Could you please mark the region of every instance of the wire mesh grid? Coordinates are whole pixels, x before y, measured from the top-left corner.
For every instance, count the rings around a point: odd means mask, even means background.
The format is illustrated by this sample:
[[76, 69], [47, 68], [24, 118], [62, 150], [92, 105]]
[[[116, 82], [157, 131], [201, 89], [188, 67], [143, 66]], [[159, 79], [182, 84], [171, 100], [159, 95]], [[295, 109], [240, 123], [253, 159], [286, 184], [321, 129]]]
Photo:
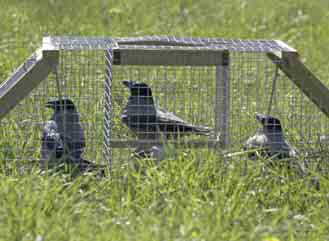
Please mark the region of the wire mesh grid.
[[290, 51], [291, 49], [283, 44], [284, 43], [279, 44], [278, 41], [272, 40], [246, 40], [234, 39], [212, 38], [197, 38], [191, 37], [187, 38], [171, 36], [153, 36], [131, 37], [112, 38], [106, 37], [84, 37], [62, 36], [51, 36], [44, 38], [44, 43], [50, 44], [53, 48], [65, 50], [92, 49], [101, 49], [105, 50], [115, 45], [120, 45], [121, 49], [124, 45], [127, 48], [140, 48], [144, 46], [144, 48], [164, 48], [168, 47], [181, 48], [191, 47], [195, 50], [197, 46], [200, 49], [223, 49], [235, 52], [265, 52], [286, 51]]
[[[265, 53], [269, 51], [279, 51], [285, 48], [272, 41], [239, 42], [239, 40], [201, 39], [159, 39], [171, 45], [184, 43], [191, 46], [172, 46], [144, 45], [158, 39], [154, 38], [128, 39], [116, 39], [120, 46], [106, 51], [114, 39], [93, 39], [90, 43], [86, 37], [82, 42], [78, 39], [72, 42], [68, 37], [62, 46], [63, 39], [54, 38], [60, 54], [59, 63], [56, 70], [34, 90], [1, 121], [1, 133], [3, 137], [0, 148], [1, 160], [39, 160], [43, 127], [52, 115], [52, 110], [45, 108], [45, 103], [52, 98], [70, 97], [78, 110], [86, 141], [82, 151], [82, 158], [99, 163], [111, 163], [120, 165], [131, 158], [131, 154], [138, 146], [138, 142], [151, 138], [138, 136], [142, 132], [155, 132], [150, 128], [135, 130], [131, 126], [131, 120], [125, 123], [123, 115], [132, 91], [122, 81], [146, 84], [151, 89], [154, 107], [169, 118], [178, 118], [184, 120], [185, 124], [205, 127], [210, 130], [208, 135], [198, 135], [194, 133], [182, 137], [184, 141], [200, 141], [206, 143], [210, 141], [221, 141], [232, 149], [240, 149], [245, 140], [257, 130], [258, 126], [253, 113], [270, 113], [281, 120], [287, 140], [304, 150], [317, 146], [320, 140], [325, 138], [328, 128], [326, 117], [318, 109], [281, 71], [277, 71], [276, 63], [270, 60]], [[156, 49], [159, 55], [151, 56], [135, 53], [129, 57], [118, 54], [117, 49], [124, 50]], [[228, 50], [232, 50], [227, 58], [227, 64], [208, 64], [214, 61], [214, 55], [207, 55], [213, 51], [221, 52]], [[174, 130], [164, 128], [156, 139], [160, 139], [168, 134], [167, 139], [181, 141], [181, 136], [177, 138]], [[207, 64], [196, 62], [189, 64], [190, 59], [189, 51], [198, 53], [194, 57], [204, 60]], [[171, 55], [171, 50], [185, 50]], [[163, 58], [167, 58], [164, 64], [159, 64]], [[141, 43], [127, 45], [129, 41]], [[155, 121], [159, 129], [160, 119]], [[153, 120], [146, 125], [152, 126]], [[129, 62], [131, 57], [135, 63]], [[152, 63], [153, 59], [158, 62]]]

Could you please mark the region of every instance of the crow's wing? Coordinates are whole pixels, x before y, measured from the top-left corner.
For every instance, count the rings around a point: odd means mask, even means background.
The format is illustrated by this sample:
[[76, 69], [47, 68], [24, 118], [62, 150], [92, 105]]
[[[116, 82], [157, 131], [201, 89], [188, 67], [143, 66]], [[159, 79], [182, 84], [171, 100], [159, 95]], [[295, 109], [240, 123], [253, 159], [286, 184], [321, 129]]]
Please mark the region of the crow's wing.
[[64, 122], [65, 127], [63, 131], [65, 131], [63, 134], [65, 142], [69, 147], [71, 152], [72, 151], [81, 150], [81, 151], [86, 147], [84, 130], [78, 117], [77, 114], [66, 114], [65, 124]]
[[190, 125], [182, 119], [172, 113], [162, 109], [157, 109], [157, 114], [156, 112], [157, 118], [157, 120], [162, 123], [175, 123], [183, 125]]
[[269, 140], [269, 149], [271, 153], [271, 155], [279, 155], [279, 158], [288, 158], [295, 157], [297, 156], [297, 152], [286, 140], [283, 134], [281, 133], [276, 133], [272, 134], [269, 134], [267, 135]]
[[162, 109], [158, 108], [156, 114], [156, 118], [157, 122], [161, 127], [161, 125], [168, 126], [168, 127], [172, 126], [172, 128], [168, 128], [178, 131], [187, 132], [192, 132], [200, 134], [208, 135], [211, 131], [212, 130], [208, 127], [204, 126], [197, 126], [189, 123], [172, 113]]
[[282, 142], [280, 142], [272, 143], [271, 148], [271, 152], [276, 154], [278, 153], [284, 156], [285, 157], [296, 157], [297, 155], [297, 153], [295, 149], [288, 144], [286, 140], [282, 140]]
[[53, 114], [52, 120], [57, 124], [58, 130], [63, 141], [63, 147], [65, 150], [65, 152], [75, 159], [79, 159], [86, 145], [85, 141], [85, 137], [84, 130], [81, 124], [78, 112], [58, 111]]

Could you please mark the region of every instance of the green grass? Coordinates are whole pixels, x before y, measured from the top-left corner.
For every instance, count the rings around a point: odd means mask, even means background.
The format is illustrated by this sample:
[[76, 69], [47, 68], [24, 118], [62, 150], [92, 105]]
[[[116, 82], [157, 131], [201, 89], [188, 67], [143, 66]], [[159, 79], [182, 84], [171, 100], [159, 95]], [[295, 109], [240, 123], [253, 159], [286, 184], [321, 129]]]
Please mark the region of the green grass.
[[310, 184], [310, 179], [301, 179], [278, 170], [273, 170], [265, 177], [262, 171], [262, 162], [258, 162], [246, 168], [244, 162], [232, 164], [226, 170], [213, 154], [198, 159], [192, 154], [189, 159], [179, 158], [175, 160], [163, 162], [159, 167], [149, 165], [145, 175], [124, 169], [115, 171], [113, 179], [98, 179], [92, 176], [82, 176], [72, 182], [68, 176], [60, 175], [41, 175], [36, 172], [22, 175], [14, 172], [9, 175], [2, 174], [0, 187], [1, 201], [1, 218], [0, 227], [2, 240], [34, 240], [38, 235], [47, 240], [213, 240], [261, 240], [268, 236], [278, 237], [282, 240], [326, 240], [329, 234], [326, 219], [329, 213], [327, 195], [329, 184], [328, 180], [323, 180], [321, 192], [315, 190]]
[[[63, 174], [52, 175], [40, 174], [37, 169], [24, 172], [13, 163], [1, 163], [0, 180], [0, 240], [261, 240], [271, 237], [276, 237], [281, 240], [329, 240], [329, 203], [328, 199], [329, 183], [327, 177], [315, 172], [310, 175], [320, 178], [322, 188], [318, 192], [311, 184], [311, 177], [302, 179], [280, 169], [269, 169], [266, 176], [262, 171], [264, 160], [246, 165], [244, 159], [237, 158], [225, 169], [221, 157], [212, 153], [200, 153], [196, 150], [164, 162], [159, 167], [147, 166], [146, 176], [125, 168], [115, 170], [112, 178], [99, 179], [90, 175], [82, 176], [73, 180]], [[240, 0], [167, 1], [133, 0], [120, 2], [103, 0], [39, 1], [0, 0], [1, 5], [0, 12], [0, 80], [4, 79], [14, 68], [40, 44], [41, 38], [46, 33], [54, 35], [122, 36], [167, 35], [211, 37], [281, 39], [297, 49], [309, 67], [328, 85], [328, 73], [329, 31], [327, 24], [329, 3], [325, 0], [310, 1], [302, 0], [271, 1], [255, 0], [246, 1]], [[6, 137], [0, 136], [1, 141]]]

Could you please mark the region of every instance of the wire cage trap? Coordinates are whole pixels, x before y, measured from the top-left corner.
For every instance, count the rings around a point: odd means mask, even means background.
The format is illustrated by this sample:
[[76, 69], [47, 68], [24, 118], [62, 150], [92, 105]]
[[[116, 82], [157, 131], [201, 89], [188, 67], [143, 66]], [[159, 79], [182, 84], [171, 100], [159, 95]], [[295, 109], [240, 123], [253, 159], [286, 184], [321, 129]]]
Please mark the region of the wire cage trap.
[[[52, 117], [52, 110], [46, 108], [46, 103], [51, 99], [71, 98], [79, 114], [79, 121], [84, 132], [85, 144], [81, 150], [83, 158], [97, 163], [122, 164], [131, 157], [132, 149], [168, 143], [185, 148], [241, 149], [242, 143], [258, 128], [253, 113], [269, 113], [280, 118], [289, 141], [303, 148], [316, 148], [328, 131], [327, 116], [329, 112], [329, 91], [300, 61], [296, 51], [282, 42], [273, 40], [236, 40], [163, 37], [121, 38], [102, 38], [44, 37], [42, 46], [0, 85], [0, 131], [2, 137], [0, 141], [0, 158], [4, 160], [40, 160], [42, 126]], [[152, 119], [144, 100], [140, 97], [133, 105], [139, 105], [138, 113], [132, 118], [125, 120], [123, 116], [132, 93], [124, 83], [146, 84], [152, 91], [152, 105], [164, 119]], [[176, 124], [174, 129], [168, 127], [168, 118]], [[142, 117], [146, 123], [135, 125]], [[186, 130], [192, 126], [197, 129]], [[198, 131], [197, 127], [206, 132]], [[144, 91], [139, 87], [138, 92]]]

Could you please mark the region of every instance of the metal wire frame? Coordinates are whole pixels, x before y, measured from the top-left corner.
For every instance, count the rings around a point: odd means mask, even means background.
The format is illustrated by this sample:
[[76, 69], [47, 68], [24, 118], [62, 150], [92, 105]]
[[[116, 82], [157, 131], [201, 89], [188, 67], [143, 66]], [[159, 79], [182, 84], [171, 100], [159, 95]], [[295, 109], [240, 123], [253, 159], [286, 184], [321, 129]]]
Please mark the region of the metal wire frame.
[[[254, 133], [257, 126], [253, 116], [254, 112], [267, 112], [274, 79], [276, 79], [276, 89], [271, 112], [282, 120], [288, 139], [296, 145], [315, 145], [328, 130], [326, 118], [308, 99], [281, 71], [277, 72], [276, 65], [280, 63], [271, 61], [266, 56], [267, 52], [289, 50], [286, 46], [270, 40], [251, 41], [212, 39], [161, 37], [127, 38], [72, 38], [52, 37], [45, 40], [45, 45], [51, 44], [53, 48], [60, 51], [60, 58], [57, 71], [53, 73], [6, 117], [1, 122], [1, 133], [5, 138], [0, 147], [4, 160], [38, 159], [39, 155], [41, 127], [49, 117], [51, 113], [42, 106], [51, 97], [58, 97], [58, 88], [63, 96], [68, 96], [74, 100], [81, 115], [81, 121], [86, 133], [87, 142], [83, 157], [96, 162], [111, 162], [110, 157], [129, 156], [129, 151], [120, 149], [113, 150], [118, 140], [125, 140], [129, 145], [129, 140], [135, 141], [136, 137], [121, 121], [121, 113], [128, 97], [128, 92], [120, 82], [127, 79], [145, 82], [152, 87], [157, 104], [193, 124], [206, 125], [214, 129], [221, 129], [220, 138], [216, 133], [210, 137], [222, 141], [222, 146], [239, 149], [247, 137]], [[190, 57], [183, 53], [170, 56], [172, 50], [190, 51], [198, 54], [206, 61], [213, 61], [212, 57], [206, 57], [211, 51], [231, 51], [227, 64], [207, 66], [183, 64]], [[161, 58], [167, 58], [166, 65], [154, 65], [148, 58], [139, 54], [141, 50], [154, 50], [167, 54]], [[132, 58], [118, 54], [117, 48], [128, 51], [138, 50], [132, 61], [141, 61], [140, 65], [131, 65]], [[228, 115], [219, 109], [224, 108]], [[194, 136], [188, 136], [193, 140]]]
[[113, 107], [112, 109], [113, 104], [112, 97], [112, 73], [113, 55], [113, 51], [112, 49], [108, 49], [105, 53], [105, 75], [104, 96], [104, 139], [103, 156], [105, 160], [109, 165], [110, 170], [112, 170], [112, 149], [111, 145], [112, 133], [112, 113]]
[[270, 40], [247, 40], [233, 39], [211, 38], [186, 38], [171, 36], [148, 36], [140, 37], [120, 38], [98, 37], [73, 37], [53, 36], [44, 37], [44, 44], [56, 49], [74, 50], [75, 49], [106, 49], [110, 47], [115, 43], [120, 47], [125, 46], [133, 48], [139, 47], [149, 48], [162, 46], [165, 47], [173, 47], [177, 48], [184, 47], [198, 47], [206, 49], [225, 49], [234, 52], [261, 52], [290, 51], [291, 49], [280, 41]]

